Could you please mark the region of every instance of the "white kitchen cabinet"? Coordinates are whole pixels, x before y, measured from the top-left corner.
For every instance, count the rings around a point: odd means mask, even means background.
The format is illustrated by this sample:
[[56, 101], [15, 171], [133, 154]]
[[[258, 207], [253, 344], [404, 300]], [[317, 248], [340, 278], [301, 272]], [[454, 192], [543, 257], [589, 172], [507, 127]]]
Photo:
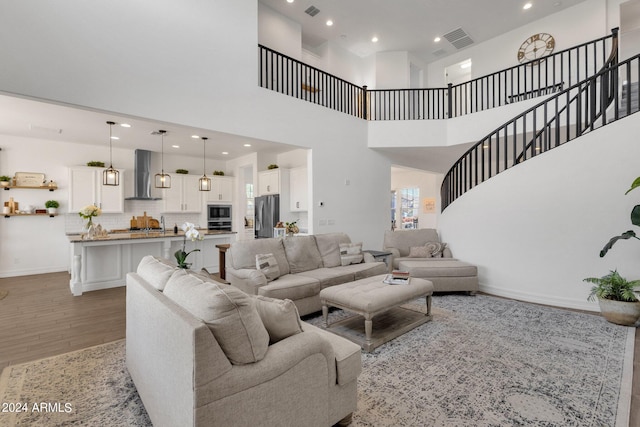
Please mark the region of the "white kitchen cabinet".
[[212, 203], [219, 202], [233, 202], [233, 189], [234, 179], [233, 177], [219, 176], [214, 176], [211, 178], [212, 182], [212, 190], [209, 192], [207, 192], [207, 201]]
[[308, 211], [308, 184], [307, 167], [292, 168], [289, 173], [290, 185], [290, 212], [297, 212]]
[[203, 207], [202, 198], [202, 192], [198, 189], [200, 175], [189, 175], [173, 174], [172, 179], [171, 188], [163, 189], [163, 212], [185, 212], [200, 213]]
[[124, 188], [122, 184], [124, 181], [124, 171], [120, 169], [120, 185], [116, 186], [107, 186], [102, 184], [102, 174], [104, 168], [88, 167], [73, 167], [69, 169], [69, 212], [78, 212], [84, 207], [92, 204], [100, 208], [103, 213], [124, 213]]
[[258, 183], [259, 195], [282, 194], [284, 188], [288, 191], [288, 170], [286, 169], [277, 168], [264, 171], [258, 172]]

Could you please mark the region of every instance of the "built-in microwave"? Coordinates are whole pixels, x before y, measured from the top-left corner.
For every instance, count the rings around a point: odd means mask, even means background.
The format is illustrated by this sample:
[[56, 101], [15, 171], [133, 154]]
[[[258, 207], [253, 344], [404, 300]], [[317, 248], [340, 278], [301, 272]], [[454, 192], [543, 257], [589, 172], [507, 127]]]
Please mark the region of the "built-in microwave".
[[210, 230], [227, 231], [232, 231], [232, 205], [208, 205], [208, 224], [207, 228]]
[[232, 205], [208, 205], [208, 220], [227, 219], [231, 220], [232, 216]]

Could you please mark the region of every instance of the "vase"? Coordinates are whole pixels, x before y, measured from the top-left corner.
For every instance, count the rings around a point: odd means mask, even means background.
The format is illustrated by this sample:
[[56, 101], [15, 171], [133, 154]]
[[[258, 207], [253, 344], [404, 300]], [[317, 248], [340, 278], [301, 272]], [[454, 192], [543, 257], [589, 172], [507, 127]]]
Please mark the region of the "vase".
[[85, 239], [88, 240], [94, 240], [96, 237], [96, 229], [90, 217], [85, 227]]

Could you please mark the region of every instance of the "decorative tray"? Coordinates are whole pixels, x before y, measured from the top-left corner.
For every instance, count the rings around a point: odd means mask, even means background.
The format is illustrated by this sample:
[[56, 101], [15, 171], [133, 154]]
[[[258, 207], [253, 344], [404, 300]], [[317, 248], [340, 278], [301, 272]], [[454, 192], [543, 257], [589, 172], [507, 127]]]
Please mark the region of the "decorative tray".
[[18, 187], [42, 187], [45, 180], [45, 173], [25, 172], [15, 172], [16, 185]]

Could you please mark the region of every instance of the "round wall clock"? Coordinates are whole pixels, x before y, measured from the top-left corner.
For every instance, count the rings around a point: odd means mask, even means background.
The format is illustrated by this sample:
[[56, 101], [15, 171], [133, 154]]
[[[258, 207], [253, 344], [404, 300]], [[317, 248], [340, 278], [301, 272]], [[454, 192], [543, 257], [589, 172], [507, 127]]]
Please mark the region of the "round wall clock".
[[532, 64], [537, 64], [541, 58], [552, 53], [555, 46], [555, 40], [549, 33], [539, 33], [533, 35], [524, 41], [518, 50], [517, 56], [520, 63], [532, 62]]

